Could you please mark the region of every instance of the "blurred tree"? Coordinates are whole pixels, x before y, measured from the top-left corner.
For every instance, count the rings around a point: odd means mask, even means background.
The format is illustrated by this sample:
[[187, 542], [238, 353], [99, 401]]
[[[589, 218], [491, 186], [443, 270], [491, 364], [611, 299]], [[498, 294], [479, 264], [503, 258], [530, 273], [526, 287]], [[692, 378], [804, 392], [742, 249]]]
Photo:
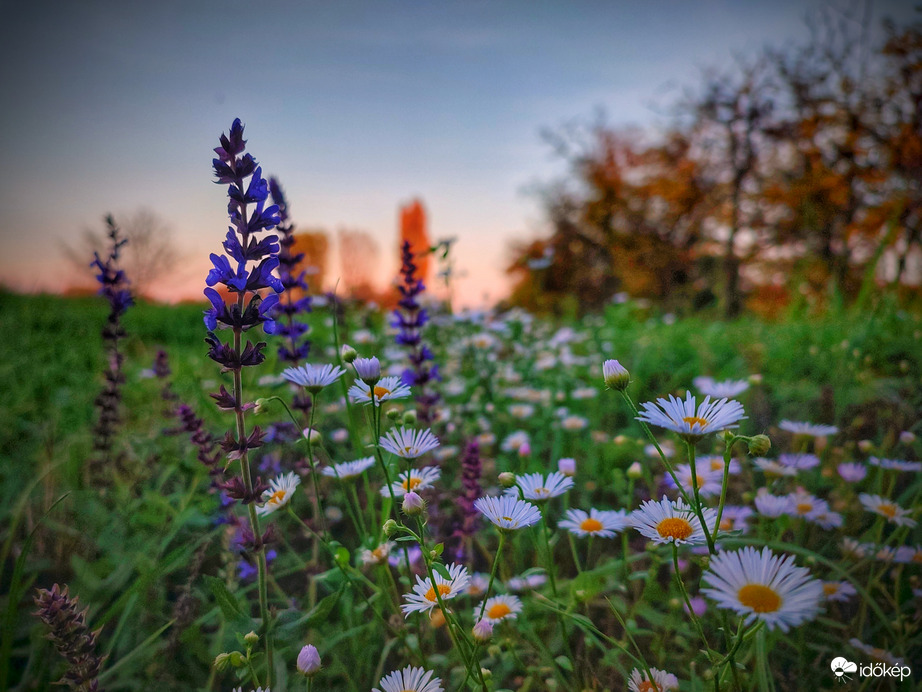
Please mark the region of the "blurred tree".
[[292, 254], [303, 253], [304, 256], [296, 271], [306, 271], [312, 292], [317, 293], [321, 292], [325, 286], [324, 281], [327, 272], [328, 262], [329, 240], [327, 235], [322, 229], [297, 232], [294, 236], [295, 240], [291, 250]]
[[428, 286], [430, 255], [429, 251], [431, 244], [428, 233], [428, 227], [426, 211], [419, 199], [414, 200], [400, 208], [400, 239], [398, 245], [398, 264], [400, 256], [400, 249], [405, 241], [409, 241], [417, 269], [416, 276]]
[[[127, 243], [122, 252], [121, 265], [131, 283], [132, 292], [136, 295], [145, 295], [152, 285], [168, 278], [174, 272], [180, 258], [180, 253], [174, 243], [172, 227], [151, 209], [141, 208], [131, 214], [117, 217], [115, 221]], [[90, 262], [96, 252], [103, 256], [108, 241], [106, 231], [85, 228], [76, 244], [62, 244], [62, 252], [76, 271], [82, 284], [83, 280], [91, 281], [95, 273], [90, 267]]]
[[338, 234], [339, 254], [340, 258], [342, 287], [346, 296], [354, 299], [365, 300], [375, 299], [377, 287], [374, 278], [380, 276], [379, 246], [369, 233], [359, 230], [339, 229]]

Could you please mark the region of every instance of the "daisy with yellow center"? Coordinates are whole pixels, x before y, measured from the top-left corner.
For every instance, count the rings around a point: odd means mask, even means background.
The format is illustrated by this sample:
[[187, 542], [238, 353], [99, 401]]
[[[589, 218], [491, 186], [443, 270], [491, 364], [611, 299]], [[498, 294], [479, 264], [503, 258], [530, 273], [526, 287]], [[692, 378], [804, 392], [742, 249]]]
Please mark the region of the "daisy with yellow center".
[[256, 507], [256, 511], [258, 515], [263, 516], [270, 514], [283, 507], [290, 501], [297, 487], [301, 482], [299, 477], [293, 472], [288, 473], [270, 481], [270, 488], [262, 493], [263, 505]]
[[409, 396], [411, 392], [410, 388], [403, 383], [399, 377], [389, 376], [381, 379], [372, 386], [361, 380], [357, 380], [353, 386], [348, 390], [349, 397], [354, 401], [360, 403], [375, 403], [379, 404], [386, 401], [405, 398]]
[[390, 489], [386, 486], [381, 489], [381, 495], [385, 497], [390, 497], [390, 490], [392, 490], [395, 497], [402, 497], [409, 491], [419, 492], [432, 487], [435, 482], [439, 479], [441, 472], [438, 467], [424, 467], [417, 470], [412, 470], [403, 472], [398, 476], [398, 480], [391, 484]]
[[[643, 503], [640, 508], [631, 513], [629, 520], [631, 525], [643, 535], [658, 544], [671, 543], [678, 544], [701, 544], [706, 542], [705, 534], [698, 518], [692, 509], [681, 500], [673, 502], [664, 496], [659, 502], [651, 500]], [[703, 508], [703, 515], [711, 535], [715, 535], [716, 511], [710, 508]]]
[[514, 497], [519, 497], [521, 492], [521, 498], [534, 502], [542, 502], [561, 495], [574, 486], [574, 481], [571, 477], [566, 476], [558, 471], [545, 476], [540, 473], [525, 474], [516, 477], [516, 487], [508, 488], [505, 494]]
[[856, 595], [856, 589], [849, 581], [827, 581], [822, 583], [823, 589], [823, 593], [825, 600], [832, 602], [847, 602], [851, 597]]
[[676, 676], [656, 668], [650, 668], [650, 676], [653, 678], [648, 677], [646, 671], [635, 669], [631, 672], [631, 677], [628, 683], [628, 687], [631, 692], [670, 692], [678, 690], [679, 684]]
[[538, 522], [541, 518], [541, 514], [537, 507], [530, 503], [509, 495], [498, 497], [487, 496], [477, 499], [474, 503], [475, 508], [497, 527], [501, 531], [509, 531], [528, 527]]
[[496, 595], [480, 605], [474, 611], [478, 615], [482, 612], [482, 618], [495, 623], [507, 619], [515, 619], [522, 610], [523, 606], [521, 599], [513, 595]]
[[685, 439], [694, 442], [706, 435], [737, 427], [739, 421], [745, 418], [743, 406], [738, 402], [726, 399], [712, 400], [707, 396], [699, 406], [694, 396], [688, 391], [685, 400], [670, 395], [668, 399], [659, 398], [655, 403], [647, 402], [642, 404], [642, 411], [636, 419], [675, 432]]
[[452, 599], [461, 593], [465, 592], [470, 579], [468, 571], [464, 566], [453, 563], [446, 567], [450, 578], [447, 579], [437, 572], [435, 574], [435, 585], [428, 579], [423, 579], [417, 574], [416, 578], [417, 582], [411, 593], [404, 595], [405, 603], [400, 606], [406, 618], [413, 612], [427, 612], [438, 605], [439, 597], [443, 601]]
[[373, 688], [372, 692], [443, 692], [440, 678], [433, 678], [434, 672], [418, 667], [407, 666], [401, 670], [391, 672], [380, 680], [379, 684], [381, 688]]
[[321, 469], [321, 473], [326, 476], [337, 478], [342, 481], [355, 479], [376, 463], [374, 457], [367, 457], [357, 460], [339, 463]]
[[747, 625], [759, 620], [770, 630], [777, 628], [784, 632], [814, 618], [819, 611], [824, 594], [823, 583], [811, 577], [808, 569], [795, 566], [793, 556], [777, 556], [767, 547], [760, 552], [748, 546], [740, 550], [720, 552], [711, 559], [708, 571], [703, 575], [703, 581], [709, 586], [700, 590], [723, 608], [730, 609], [744, 617]]
[[410, 428], [393, 428], [380, 438], [380, 445], [386, 450], [399, 457], [406, 459], [414, 459], [438, 447], [440, 443], [438, 439], [429, 429], [417, 430]]
[[892, 501], [877, 495], [871, 495], [863, 493], [859, 495], [859, 499], [866, 510], [877, 514], [886, 518], [888, 522], [901, 526], [907, 526], [911, 528], [915, 526], [917, 522], [909, 517], [911, 512], [901, 507]]
[[386, 561], [392, 549], [396, 546], [396, 542], [388, 541], [372, 549], [365, 549], [361, 552], [360, 557], [363, 565], [373, 565], [380, 564]]
[[583, 510], [571, 509], [566, 512], [566, 518], [558, 523], [558, 527], [569, 531], [573, 534], [580, 537], [594, 536], [602, 538], [613, 538], [629, 525], [626, 511], [603, 511], [591, 508], [588, 514]]

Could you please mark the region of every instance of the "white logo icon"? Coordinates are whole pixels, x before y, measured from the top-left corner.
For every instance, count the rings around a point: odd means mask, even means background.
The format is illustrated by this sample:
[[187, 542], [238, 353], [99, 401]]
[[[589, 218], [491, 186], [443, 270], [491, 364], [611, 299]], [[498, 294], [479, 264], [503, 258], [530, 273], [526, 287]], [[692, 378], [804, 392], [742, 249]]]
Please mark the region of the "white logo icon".
[[844, 682], [850, 679], [847, 673], [854, 673], [858, 671], [858, 667], [856, 663], [849, 661], [843, 657], [838, 657], [833, 659], [830, 666], [837, 680]]

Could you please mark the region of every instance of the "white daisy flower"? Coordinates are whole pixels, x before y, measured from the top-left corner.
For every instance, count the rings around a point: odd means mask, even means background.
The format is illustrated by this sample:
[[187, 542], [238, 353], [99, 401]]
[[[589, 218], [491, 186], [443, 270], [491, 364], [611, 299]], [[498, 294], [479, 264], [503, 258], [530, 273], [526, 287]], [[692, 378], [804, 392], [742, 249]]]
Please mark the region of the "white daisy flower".
[[440, 443], [438, 439], [429, 429], [417, 430], [410, 428], [393, 428], [380, 438], [380, 443], [383, 448], [401, 458], [410, 459], [417, 458], [438, 447]]
[[434, 672], [424, 670], [423, 668], [407, 666], [401, 670], [391, 672], [380, 680], [381, 689], [375, 688], [371, 692], [443, 692], [440, 678], [433, 678]]
[[793, 506], [793, 515], [802, 517], [808, 520], [812, 520], [820, 515], [827, 514], [830, 510], [827, 502], [807, 492], [802, 488], [798, 488], [788, 496]]
[[346, 371], [340, 367], [328, 364], [317, 366], [306, 364], [299, 367], [286, 368], [282, 373], [282, 377], [291, 382], [304, 387], [309, 391], [315, 394], [327, 386], [337, 381]]
[[673, 674], [651, 667], [650, 674], [652, 677], [652, 681], [647, 678], [646, 672], [638, 669], [633, 669], [628, 683], [628, 687], [631, 692], [669, 692], [678, 690], [679, 686], [677, 677]]
[[321, 469], [322, 474], [329, 477], [334, 477], [343, 480], [348, 480], [353, 479], [359, 476], [365, 471], [375, 464], [375, 458], [370, 456], [357, 460], [339, 463]]
[[477, 597], [482, 595], [487, 591], [489, 584], [488, 575], [480, 572], [477, 572], [471, 575], [469, 584], [466, 590], [466, 595], [473, 597]]
[[363, 565], [380, 564], [387, 560], [392, 550], [396, 545], [392, 540], [381, 544], [377, 547], [373, 549], [363, 549], [360, 555], [360, 559]]
[[910, 546], [907, 545], [898, 547], [893, 561], [900, 563], [910, 563], [922, 565], [922, 545]]
[[854, 483], [863, 480], [867, 474], [867, 469], [863, 464], [855, 462], [846, 462], [838, 465], [837, 469], [841, 478], [847, 482]]
[[[719, 473], [722, 477], [724, 469], [724, 460], [722, 456], [716, 455], [702, 455], [696, 459], [696, 470], [704, 469], [712, 472]], [[731, 459], [729, 466], [729, 475], [734, 475], [739, 473], [741, 469], [740, 464], [736, 459]]]
[[864, 559], [873, 549], [873, 544], [866, 544], [849, 537], [844, 537], [841, 542], [840, 547], [843, 556], [854, 560]]
[[884, 649], [873, 647], [863, 643], [856, 638], [849, 639], [849, 644], [877, 661], [885, 663], [889, 665], [898, 666], [904, 665], [903, 659], [895, 656], [890, 652]]
[[569, 531], [578, 537], [595, 536], [603, 538], [611, 538], [630, 525], [626, 511], [601, 511], [591, 507], [589, 514], [580, 509], [571, 509], [566, 512], [566, 518], [558, 523], [558, 527]]
[[475, 612], [478, 616], [483, 611], [483, 618], [494, 623], [499, 622], [505, 619], [515, 619], [522, 610], [523, 606], [521, 599], [513, 595], [497, 595], [478, 605], [475, 609]]
[[265, 516], [272, 513], [288, 504], [301, 480], [294, 472], [290, 472], [270, 481], [270, 489], [264, 491], [262, 498], [264, 505], [256, 507], [256, 511], [259, 516]]
[[791, 627], [813, 619], [819, 611], [823, 592], [822, 582], [811, 577], [808, 569], [795, 566], [793, 556], [777, 556], [767, 547], [760, 552], [749, 546], [740, 550], [721, 552], [711, 558], [708, 570], [702, 580], [710, 586], [700, 590], [717, 603], [719, 607], [730, 609], [746, 618], [746, 625], [758, 620], [764, 621], [769, 630], [777, 628], [786, 633]]
[[[438, 467], [430, 466], [403, 472], [398, 476], [398, 480], [391, 484], [390, 489], [392, 490], [395, 497], [403, 497], [407, 492], [411, 491], [418, 492], [432, 487], [435, 481], [440, 477], [441, 471]], [[390, 492], [387, 486], [380, 489], [381, 496], [390, 497]]]
[[686, 397], [683, 401], [671, 395], [668, 400], [661, 398], [657, 399], [656, 403], [646, 402], [641, 405], [643, 410], [637, 419], [656, 426], [670, 430], [691, 441], [697, 440], [707, 434], [738, 427], [738, 422], [745, 418], [743, 406], [738, 402], [725, 399], [713, 401], [707, 396], [700, 405], [696, 405], [696, 398], [688, 391]]
[[750, 387], [749, 382], [742, 380], [727, 380], [719, 382], [710, 377], [705, 376], [701, 376], [693, 379], [694, 386], [705, 395], [717, 398], [732, 398], [746, 391]]
[[354, 402], [365, 403], [372, 403], [373, 400], [379, 404], [386, 401], [405, 398], [409, 396], [411, 392], [410, 387], [402, 383], [401, 377], [389, 376], [381, 379], [372, 386], [361, 380], [357, 380], [348, 391], [348, 395]]
[[721, 522], [719, 528], [722, 531], [741, 531], [744, 533], [749, 530], [748, 520], [753, 514], [752, 509], [745, 506], [725, 505], [721, 517]]
[[[723, 479], [722, 472], [711, 471], [709, 465], [701, 466], [696, 463], [696, 477], [699, 495], [705, 498], [717, 496], [721, 493]], [[683, 464], [675, 467], [675, 474], [683, 489], [690, 493], [694, 493], [691, 469], [690, 464]], [[665, 477], [667, 485], [675, 488], [675, 482], [670, 474]]]
[[[630, 515], [630, 522], [641, 534], [659, 544], [667, 543], [684, 544], [702, 544], [707, 540], [700, 522], [694, 511], [681, 500], [673, 502], [664, 496], [660, 502], [650, 500], [645, 502]], [[714, 535], [713, 526], [716, 521], [716, 511], [710, 508], [704, 508], [703, 515], [712, 536]]]
[[520, 576], [510, 578], [506, 583], [506, 588], [514, 592], [522, 592], [539, 588], [545, 584], [547, 580], [547, 574], [543, 571], [537, 571], [532, 573]]
[[793, 467], [783, 465], [777, 461], [760, 457], [753, 460], [753, 464], [769, 478], [792, 477], [797, 475], [797, 469]]
[[820, 464], [820, 460], [816, 455], [807, 453], [800, 453], [796, 454], [780, 454], [778, 461], [782, 466], [793, 468], [799, 471], [808, 470], [817, 466]]
[[515, 477], [518, 488], [514, 486], [506, 490], [505, 494], [514, 497], [519, 497], [521, 492], [521, 496], [525, 499], [537, 502], [545, 501], [561, 495], [574, 486], [574, 482], [572, 478], [559, 472], [554, 472], [545, 477], [540, 473], [525, 474]]
[[514, 418], [523, 419], [530, 418], [534, 413], [534, 406], [530, 404], [518, 403], [509, 406], [508, 411]]
[[512, 496], [506, 495], [498, 497], [488, 496], [477, 499], [474, 503], [475, 508], [501, 530], [514, 530], [530, 526], [538, 522], [541, 518], [540, 512], [536, 506]]
[[518, 451], [523, 446], [529, 444], [530, 439], [527, 433], [523, 431], [516, 431], [505, 438], [501, 445], [501, 450], [507, 452]]
[[451, 578], [447, 579], [435, 571], [435, 587], [429, 578], [424, 579], [416, 574], [417, 582], [412, 592], [403, 596], [406, 602], [400, 606], [406, 618], [413, 612], [426, 612], [437, 606], [439, 595], [443, 601], [452, 599], [466, 590], [470, 578], [467, 569], [462, 565], [452, 563], [446, 567]]
[[782, 420], [779, 424], [779, 428], [797, 435], [802, 435], [816, 437], [823, 437], [838, 433], [839, 429], [835, 426], [828, 425], [814, 424], [807, 422], [798, 422], [787, 420]]
[[870, 457], [868, 461], [871, 465], [880, 467], [884, 469], [901, 471], [914, 472], [922, 471], [922, 462], [911, 462], [902, 460], [888, 459], [882, 459], [875, 457]]
[[917, 522], [909, 517], [911, 511], [903, 508], [890, 500], [877, 495], [873, 495], [861, 493], [858, 498], [866, 510], [880, 515], [884, 517], [891, 523], [902, 526], [914, 527]]
[[849, 581], [826, 581], [822, 583], [824, 597], [827, 601], [836, 602], [846, 602], [857, 593], [855, 588]]
[[588, 419], [582, 416], [574, 415], [567, 415], [561, 422], [561, 427], [565, 430], [573, 432], [585, 429], [589, 423]]
[[775, 518], [785, 515], [794, 514], [794, 508], [793, 502], [789, 496], [777, 496], [769, 493], [763, 488], [757, 494], [754, 502], [757, 512], [761, 515], [766, 517]]
[[841, 527], [843, 523], [843, 518], [841, 514], [833, 511], [827, 511], [816, 514], [811, 521], [824, 529], [828, 530]]

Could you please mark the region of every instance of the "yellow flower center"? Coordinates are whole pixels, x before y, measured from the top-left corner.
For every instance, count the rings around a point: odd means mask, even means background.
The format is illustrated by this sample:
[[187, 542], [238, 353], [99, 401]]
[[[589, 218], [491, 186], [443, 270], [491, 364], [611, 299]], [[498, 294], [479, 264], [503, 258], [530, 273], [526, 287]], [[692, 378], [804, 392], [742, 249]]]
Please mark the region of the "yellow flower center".
[[372, 554], [375, 559], [379, 561], [386, 557], [388, 551], [386, 545], [382, 545], [372, 550]]
[[723, 518], [720, 524], [720, 530], [727, 531], [733, 530], [734, 526], [733, 520], [729, 518]]
[[896, 516], [897, 512], [897, 508], [894, 504], [884, 503], [878, 506], [878, 512], [890, 519], [892, 519]]
[[511, 614], [511, 609], [506, 603], [499, 602], [489, 608], [486, 613], [489, 618], [494, 619], [499, 619]]
[[719, 460], [712, 460], [710, 463], [710, 467], [712, 471], [723, 470], [723, 462]]
[[750, 608], [757, 613], [769, 613], [777, 611], [781, 605], [781, 598], [774, 590], [769, 587], [758, 584], [747, 584], [739, 590], [737, 596], [741, 604]]
[[637, 684], [638, 692], [659, 692], [658, 687], [652, 682], [647, 680], [643, 680]]
[[835, 583], [823, 583], [823, 590], [825, 595], [830, 596], [836, 594], [839, 590], [839, 585]]
[[[447, 584], [438, 584], [437, 587], [439, 595], [444, 596], [451, 592], [451, 586]], [[437, 601], [436, 593], [434, 588], [430, 588], [425, 595], [425, 597], [428, 601], [433, 602]]]
[[682, 421], [692, 426], [698, 424], [702, 429], [708, 425], [708, 421], [703, 418], [694, 416], [683, 417]]
[[671, 517], [662, 520], [657, 524], [656, 528], [661, 537], [676, 540], [684, 540], [693, 534], [693, 528], [688, 520], [678, 517]]
[[511, 522], [513, 521], [512, 517], [507, 516], [503, 516], [502, 519], [506, 521]]
[[813, 505], [810, 503], [798, 503], [796, 506], [797, 512], [800, 514], [806, 514], [813, 510]]
[[374, 396], [380, 399], [392, 393], [391, 390], [379, 385], [376, 385], [373, 390]]
[[540, 496], [546, 496], [550, 495], [550, 491], [547, 488], [543, 487], [539, 487], [534, 489], [534, 494]]
[[580, 525], [580, 529], [588, 533], [592, 533], [597, 532], [603, 529], [603, 524], [596, 519], [591, 517], [584, 520]]
[[266, 504], [278, 504], [282, 502], [285, 496], [285, 491], [281, 489], [271, 494]]
[[419, 486], [422, 482], [422, 479], [417, 477], [410, 477], [408, 480], [404, 480], [401, 484], [404, 490], [407, 491], [412, 490]]

